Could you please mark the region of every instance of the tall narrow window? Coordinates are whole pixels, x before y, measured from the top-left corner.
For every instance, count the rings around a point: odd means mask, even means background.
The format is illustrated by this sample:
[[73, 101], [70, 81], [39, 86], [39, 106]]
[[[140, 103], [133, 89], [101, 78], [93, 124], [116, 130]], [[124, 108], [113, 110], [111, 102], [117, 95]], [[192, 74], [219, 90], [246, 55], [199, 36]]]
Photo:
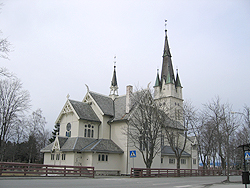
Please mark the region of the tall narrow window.
[[101, 154], [99, 154], [98, 157], [98, 161], [101, 161]]
[[51, 154], [51, 160], [54, 160], [54, 154]]
[[66, 126], [66, 135], [67, 137], [71, 137], [71, 124], [69, 122]]
[[85, 129], [84, 132], [84, 137], [87, 137], [87, 129]]
[[105, 155], [102, 155], [102, 161], [105, 161]]
[[106, 155], [106, 161], [108, 161], [108, 155]]
[[89, 128], [88, 130], [88, 137], [90, 137], [90, 134], [91, 130]]

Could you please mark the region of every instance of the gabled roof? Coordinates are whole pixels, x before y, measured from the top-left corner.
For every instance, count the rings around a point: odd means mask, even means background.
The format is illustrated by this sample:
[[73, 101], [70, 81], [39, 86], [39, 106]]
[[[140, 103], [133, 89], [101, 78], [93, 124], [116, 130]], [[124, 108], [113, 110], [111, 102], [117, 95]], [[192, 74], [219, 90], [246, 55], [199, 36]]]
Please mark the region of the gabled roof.
[[57, 142], [59, 143], [59, 146], [63, 146], [67, 140], [67, 137], [56, 137], [55, 141], [52, 143], [51, 143], [39, 151], [42, 152], [50, 152], [55, 149], [54, 145], [56, 141]]
[[93, 92], [90, 91], [89, 93], [91, 96], [95, 101], [105, 115], [114, 116], [114, 105], [113, 101], [110, 97], [106, 96]]
[[[163, 155], [165, 155], [174, 156], [175, 154], [171, 147], [169, 146], [163, 146], [161, 153]], [[192, 156], [190, 154], [184, 151], [182, 152], [182, 156]], [[180, 150], [182, 149], [178, 148], [179, 153], [182, 151]]]
[[97, 116], [89, 104], [87, 103], [71, 100], [69, 100], [69, 101], [77, 114], [80, 119], [91, 121], [98, 122], [100, 122], [99, 118]]
[[[85, 152], [112, 153], [123, 153], [124, 151], [116, 144], [111, 140], [109, 139], [99, 139], [80, 137], [58, 137], [59, 142], [61, 139], [60, 150], [61, 151], [68, 151]], [[45, 147], [46, 148], [41, 149], [41, 152], [51, 152], [54, 143], [52, 143]]]

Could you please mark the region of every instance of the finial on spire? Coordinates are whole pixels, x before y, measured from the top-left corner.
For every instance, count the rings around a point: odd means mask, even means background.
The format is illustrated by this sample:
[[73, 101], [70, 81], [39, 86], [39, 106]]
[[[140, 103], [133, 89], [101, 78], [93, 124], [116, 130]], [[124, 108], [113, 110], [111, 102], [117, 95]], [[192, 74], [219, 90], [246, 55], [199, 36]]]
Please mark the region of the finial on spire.
[[66, 97], [68, 100], [70, 96], [68, 93]]
[[165, 20], [165, 38], [167, 35], [167, 20]]
[[116, 54], [114, 57], [114, 68], [116, 68]]

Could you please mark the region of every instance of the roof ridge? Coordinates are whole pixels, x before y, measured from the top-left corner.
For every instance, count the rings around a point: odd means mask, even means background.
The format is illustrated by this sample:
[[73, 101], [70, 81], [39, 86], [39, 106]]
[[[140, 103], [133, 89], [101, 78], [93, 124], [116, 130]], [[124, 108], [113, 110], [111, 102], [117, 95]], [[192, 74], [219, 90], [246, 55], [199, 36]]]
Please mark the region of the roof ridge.
[[100, 93], [99, 93], [91, 91], [88, 93], [91, 93], [103, 96], [111, 99], [111, 100], [113, 99], [108, 96]]
[[74, 142], [73, 150], [74, 150], [79, 137], [76, 137], [75, 144]]
[[95, 148], [103, 139], [100, 139], [91, 149], [91, 150]]

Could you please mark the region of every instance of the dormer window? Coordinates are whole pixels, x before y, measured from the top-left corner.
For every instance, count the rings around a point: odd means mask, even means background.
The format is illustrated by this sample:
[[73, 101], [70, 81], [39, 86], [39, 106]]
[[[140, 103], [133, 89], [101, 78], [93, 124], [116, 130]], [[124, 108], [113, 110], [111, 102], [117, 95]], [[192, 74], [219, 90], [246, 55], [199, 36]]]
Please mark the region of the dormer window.
[[89, 125], [85, 125], [84, 133], [84, 137], [86, 137], [93, 138], [94, 136], [94, 126], [91, 126], [91, 124], [87, 124]]
[[69, 122], [66, 126], [66, 135], [67, 137], [71, 137], [71, 124]]

